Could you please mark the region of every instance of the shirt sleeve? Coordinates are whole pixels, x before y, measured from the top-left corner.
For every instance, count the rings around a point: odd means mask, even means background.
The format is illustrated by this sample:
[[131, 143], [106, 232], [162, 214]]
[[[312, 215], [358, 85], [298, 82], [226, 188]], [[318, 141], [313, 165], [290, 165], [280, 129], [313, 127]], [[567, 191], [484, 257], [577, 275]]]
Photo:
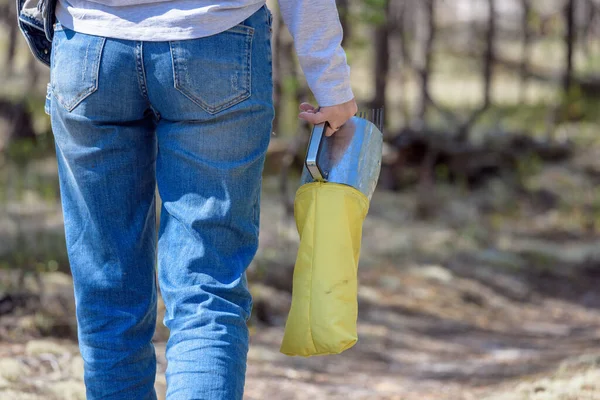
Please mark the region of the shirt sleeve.
[[320, 106], [330, 106], [340, 104], [350, 100], [354, 97], [350, 81], [350, 69], [347, 63], [345, 52], [341, 45], [343, 33], [336, 5], [334, 0], [279, 0], [280, 12], [293, 38], [299, 61], [309, 86]]

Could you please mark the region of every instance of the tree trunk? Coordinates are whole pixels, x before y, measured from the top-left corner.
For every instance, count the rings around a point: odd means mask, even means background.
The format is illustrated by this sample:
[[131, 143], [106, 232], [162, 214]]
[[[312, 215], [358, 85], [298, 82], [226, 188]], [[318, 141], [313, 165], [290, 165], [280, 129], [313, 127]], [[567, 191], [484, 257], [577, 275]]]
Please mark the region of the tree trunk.
[[390, 2], [389, 0], [385, 0], [385, 14], [384, 21], [375, 29], [375, 58], [374, 83], [375, 93], [373, 98], [370, 103], [372, 108], [378, 108], [385, 107], [386, 99], [386, 90], [388, 78], [389, 64], [389, 38], [390, 26], [389, 22]]
[[[422, 0], [422, 6], [419, 10], [422, 17], [416, 26], [417, 47], [422, 51], [419, 57], [419, 74], [421, 79], [420, 96], [417, 111], [417, 119], [416, 130], [421, 132], [425, 130], [427, 106], [431, 101], [431, 97], [429, 91], [429, 81], [432, 64], [432, 53], [436, 30], [434, 10], [435, 12], [435, 0]], [[420, 166], [419, 175], [417, 214], [422, 217], [428, 216], [434, 208], [437, 198], [433, 183], [434, 165], [439, 153], [434, 145], [427, 152]]]
[[496, 7], [495, 0], [488, 0], [488, 30], [486, 40], [486, 49], [484, 57], [484, 68], [483, 72], [484, 84], [484, 103], [483, 107], [487, 108], [491, 103], [491, 96], [493, 68], [495, 57], [495, 47], [496, 25]]
[[404, 121], [410, 121], [410, 100], [406, 89], [407, 76], [408, 69], [412, 64], [412, 58], [410, 54], [408, 38], [411, 33], [409, 22], [410, 11], [407, 6], [406, 2], [402, 1], [396, 19], [391, 27], [392, 33], [399, 35], [400, 51], [400, 55], [401, 63], [398, 67], [399, 71], [400, 87], [399, 89], [402, 94], [400, 108]]
[[575, 25], [575, 0], [568, 0], [564, 9], [564, 17], [567, 29], [566, 30], [564, 38], [566, 55], [565, 53], [565, 68], [563, 76], [563, 89], [566, 95], [568, 94], [573, 80], [574, 57], [575, 33], [576, 26]]
[[7, 13], [6, 15], [9, 21], [8, 44], [6, 60], [6, 66], [7, 76], [11, 76], [14, 71], [14, 61], [16, 53], [17, 45], [18, 25], [17, 27], [15, 12], [13, 9], [13, 5], [9, 5], [7, 8]]
[[523, 103], [526, 101], [526, 95], [528, 75], [529, 54], [531, 41], [531, 32], [529, 26], [529, 20], [531, 16], [531, 7], [530, 0], [521, 0], [522, 10], [523, 13], [521, 22], [522, 26], [523, 41], [522, 48], [522, 58], [520, 72], [520, 102]]
[[409, 37], [410, 38], [415, 36], [415, 27], [414, 23], [415, 11], [404, 2], [403, 1], [400, 15], [398, 17], [398, 21], [395, 27], [391, 27], [398, 29], [400, 35], [400, 49], [403, 62], [407, 66], [413, 64], [413, 58], [411, 54]]
[[422, 24], [417, 25], [417, 42], [420, 49], [421, 49], [419, 71], [418, 71], [421, 80], [420, 93], [417, 109], [417, 120], [420, 127], [424, 126], [428, 103], [430, 98], [429, 87], [430, 74], [432, 63], [432, 50], [436, 31], [434, 10], [435, 11], [435, 0], [422, 0], [422, 6], [420, 10], [422, 17]]
[[496, 22], [496, 0], [488, 0], [488, 28], [486, 36], [486, 48], [483, 57], [483, 79], [484, 83], [483, 96], [483, 103], [462, 125], [459, 129], [457, 136], [457, 141], [462, 142], [467, 141], [471, 127], [478, 119], [491, 105], [491, 95], [493, 80], [493, 70], [494, 62], [496, 57], [495, 52]]
[[596, 21], [598, 10], [594, 0], [586, 0], [586, 17], [582, 31], [582, 35], [581, 42], [582, 42], [584, 51], [587, 57], [590, 57], [591, 55], [590, 41], [594, 39], [594, 33]]
[[29, 55], [28, 66], [28, 70], [27, 74], [29, 79], [27, 81], [28, 91], [33, 92], [38, 85], [39, 79], [38, 61], [33, 55]]
[[349, 23], [350, 10], [349, 7], [349, 0], [337, 0], [338, 10], [340, 18], [341, 25], [344, 33], [342, 42], [342, 46], [346, 46], [347, 43], [351, 34], [351, 26]]

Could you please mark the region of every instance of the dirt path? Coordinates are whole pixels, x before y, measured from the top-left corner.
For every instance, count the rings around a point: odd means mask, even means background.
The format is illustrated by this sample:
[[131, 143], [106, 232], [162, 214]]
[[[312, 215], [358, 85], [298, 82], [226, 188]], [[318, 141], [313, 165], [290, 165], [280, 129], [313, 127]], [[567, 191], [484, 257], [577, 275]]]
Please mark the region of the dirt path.
[[[278, 352], [290, 297], [285, 279], [275, 274], [294, 265], [296, 235], [293, 222], [283, 216], [275, 196], [268, 193], [264, 196], [262, 211], [261, 249], [250, 271], [258, 311], [252, 321], [252, 342], [249, 356], [246, 398], [254, 400], [352, 399], [429, 400], [600, 400], [600, 263], [597, 256], [600, 243], [594, 234], [568, 233], [551, 209], [541, 212], [525, 200], [520, 216], [493, 227], [493, 218], [479, 210], [497, 206], [498, 191], [490, 189], [481, 197], [438, 192], [443, 206], [434, 219], [423, 221], [415, 219], [415, 196], [382, 193], [375, 197], [365, 226], [360, 272], [359, 344], [342, 355], [307, 359], [286, 357]], [[59, 338], [73, 337], [73, 305], [71, 281], [65, 273], [46, 274], [44, 307], [18, 306], [0, 319], [0, 400], [83, 400], [82, 363], [74, 341]], [[155, 338], [159, 364], [156, 388], [164, 399], [164, 342], [168, 333], [159, 324]], [[8, 275], [0, 272], [0, 283]], [[40, 332], [52, 335], [41, 339]]]
[[[600, 313], [566, 301], [540, 296], [534, 301], [525, 303], [508, 299], [495, 293], [474, 280], [456, 277], [451, 271], [429, 266], [418, 270], [362, 275], [360, 341], [354, 348], [339, 356], [306, 359], [285, 357], [278, 350], [283, 331], [281, 326], [254, 326], [249, 357], [246, 399], [394, 399], [411, 400], [446, 399], [450, 400], [473, 399], [568, 399], [587, 400], [600, 399]], [[85, 398], [82, 380], [82, 363], [75, 342], [53, 339], [0, 345], [0, 399], [51, 399], [72, 400]], [[164, 397], [164, 342], [156, 342], [159, 367], [156, 386], [160, 395]], [[391, 286], [395, 279], [403, 283], [400, 288]]]
[[249, 398], [317, 399], [401, 399], [406, 400], [453, 399], [600, 399], [600, 313], [561, 300], [539, 297], [532, 304], [509, 300], [472, 280], [454, 277], [441, 281], [442, 272], [429, 267], [418, 271], [384, 275], [388, 284], [394, 278], [403, 283], [402, 288], [377, 288], [372, 278], [381, 282], [381, 277], [362, 276], [360, 342], [355, 348], [340, 356], [305, 360], [290, 359], [275, 353], [282, 333], [278, 327], [262, 330], [254, 336], [249, 373]]

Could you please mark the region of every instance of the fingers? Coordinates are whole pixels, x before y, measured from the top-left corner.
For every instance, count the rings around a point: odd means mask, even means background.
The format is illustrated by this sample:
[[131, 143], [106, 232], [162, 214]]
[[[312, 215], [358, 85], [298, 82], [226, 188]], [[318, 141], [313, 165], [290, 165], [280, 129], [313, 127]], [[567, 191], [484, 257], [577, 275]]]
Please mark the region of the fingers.
[[301, 105], [300, 103], [299, 109], [304, 112], [306, 112], [315, 111], [315, 107], [309, 103], [305, 102], [304, 101]]
[[299, 118], [304, 120], [314, 125], [320, 124], [327, 121], [327, 117], [325, 112], [321, 111], [317, 112], [311, 111], [304, 111], [299, 114]]
[[354, 99], [341, 104], [330, 106], [316, 108], [309, 103], [304, 102], [300, 106], [301, 113], [299, 114], [299, 118], [305, 120], [311, 124], [316, 125], [326, 122], [329, 122], [325, 132], [325, 136], [330, 136], [336, 132], [356, 113], [357, 109], [356, 101]]
[[326, 136], [330, 136], [334, 134], [343, 125], [343, 121], [338, 121], [338, 118], [334, 117], [334, 113], [332, 109], [328, 108], [322, 108], [318, 111], [307, 103], [303, 103], [300, 107], [306, 110], [299, 114], [299, 118], [305, 120], [313, 125], [317, 125], [326, 122], [328, 122], [325, 133]]

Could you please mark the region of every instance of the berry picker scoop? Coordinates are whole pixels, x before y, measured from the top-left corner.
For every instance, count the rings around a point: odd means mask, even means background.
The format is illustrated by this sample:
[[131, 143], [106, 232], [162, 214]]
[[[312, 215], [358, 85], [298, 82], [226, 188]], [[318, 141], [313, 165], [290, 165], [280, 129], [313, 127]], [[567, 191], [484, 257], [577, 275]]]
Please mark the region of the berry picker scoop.
[[373, 110], [353, 117], [330, 137], [324, 136], [325, 124], [316, 125], [312, 131], [301, 181], [302, 185], [297, 191], [294, 204], [294, 214], [300, 238], [300, 243], [294, 270], [292, 302], [285, 329], [280, 352], [293, 356], [305, 356], [337, 354], [353, 346], [358, 341], [356, 325], [358, 314], [358, 284], [357, 273], [363, 222], [367, 214], [370, 200], [375, 190], [381, 166], [382, 145], [383, 110]]

